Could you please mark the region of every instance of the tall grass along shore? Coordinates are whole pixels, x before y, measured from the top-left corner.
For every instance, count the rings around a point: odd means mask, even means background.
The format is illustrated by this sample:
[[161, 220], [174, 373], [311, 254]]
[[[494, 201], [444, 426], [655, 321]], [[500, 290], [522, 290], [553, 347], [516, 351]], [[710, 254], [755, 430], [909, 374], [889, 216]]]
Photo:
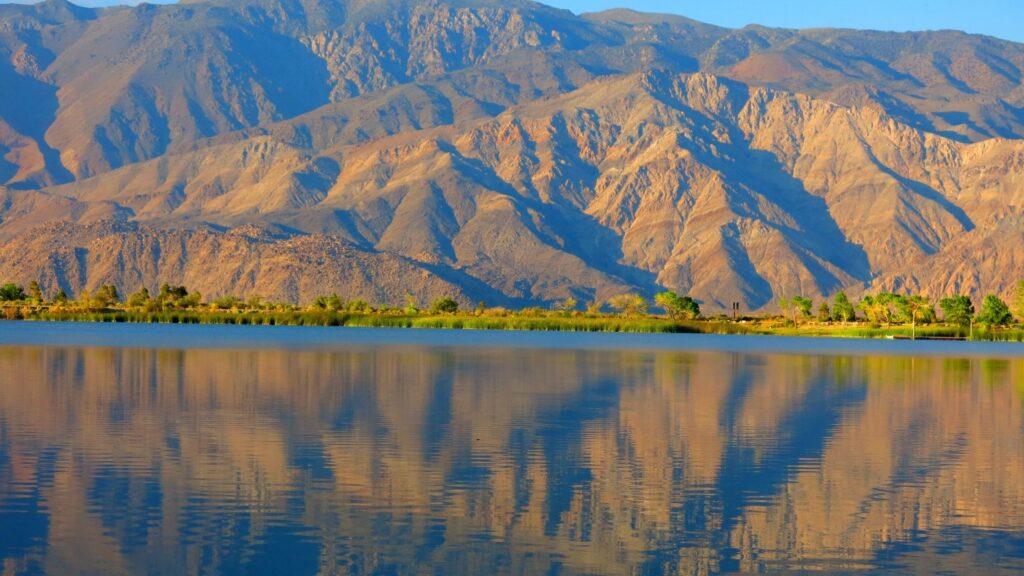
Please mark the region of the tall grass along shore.
[[657, 308], [653, 313], [644, 298], [635, 294], [625, 294], [583, 307], [572, 297], [547, 308], [533, 307], [516, 310], [479, 304], [468, 311], [452, 298], [441, 296], [423, 308], [409, 295], [403, 306], [372, 305], [361, 299], [347, 300], [337, 295], [323, 296], [306, 306], [269, 302], [257, 297], [245, 300], [232, 296], [221, 296], [209, 302], [184, 287], [164, 284], [154, 296], [144, 288], [122, 300], [115, 286], [104, 286], [92, 294], [86, 293], [71, 301], [62, 291], [46, 299], [35, 282], [27, 289], [11, 284], [0, 285], [0, 319], [38, 321], [254, 325], [259, 326], [324, 326], [590, 332], [741, 334], [829, 337], [1024, 341], [1024, 326], [1019, 321], [1024, 303], [1024, 281], [1014, 308], [994, 296], [986, 297], [979, 313], [966, 295], [941, 299], [942, 319], [937, 316], [934, 305], [923, 297], [888, 294], [865, 295], [855, 305], [841, 292], [830, 302], [822, 302], [814, 315], [812, 300], [800, 297], [779, 300], [781, 313], [739, 316], [738, 310], [732, 315], [703, 316], [698, 301], [666, 291], [654, 297]]

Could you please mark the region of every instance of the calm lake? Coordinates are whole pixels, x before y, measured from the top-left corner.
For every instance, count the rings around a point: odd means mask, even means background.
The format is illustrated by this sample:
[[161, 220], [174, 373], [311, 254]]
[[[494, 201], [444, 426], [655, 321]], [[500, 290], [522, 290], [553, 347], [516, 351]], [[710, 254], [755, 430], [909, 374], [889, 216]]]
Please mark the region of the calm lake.
[[533, 574], [908, 573], [996, 574], [1024, 572], [1024, 346], [671, 335], [606, 335], [204, 326], [74, 325], [1, 322], [0, 327], [0, 574]]

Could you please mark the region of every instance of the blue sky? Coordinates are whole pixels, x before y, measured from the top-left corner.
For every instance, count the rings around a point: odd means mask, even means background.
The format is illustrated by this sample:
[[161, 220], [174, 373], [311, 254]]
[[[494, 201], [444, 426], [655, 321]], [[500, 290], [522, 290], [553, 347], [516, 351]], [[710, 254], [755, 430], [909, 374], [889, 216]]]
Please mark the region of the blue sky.
[[958, 29], [1024, 42], [1024, 0], [628, 0], [543, 0], [548, 4], [580, 12], [596, 11], [625, 5], [639, 11], [681, 14], [697, 20], [734, 28], [754, 23], [777, 27], [807, 28], [812, 27], [840, 27], [903, 31], [911, 30]]
[[[625, 6], [640, 11], [681, 14], [700, 21], [736, 28], [752, 23], [776, 27], [804, 28], [815, 27], [840, 27], [903, 31], [912, 30], [956, 29], [1024, 42], [1024, 0], [540, 0], [545, 3], [581, 13]], [[114, 3], [137, 3], [138, 0], [70, 0], [85, 6], [108, 5]], [[18, 3], [31, 3], [32, 0], [13, 0]], [[155, 3], [168, 0], [148, 0]]]

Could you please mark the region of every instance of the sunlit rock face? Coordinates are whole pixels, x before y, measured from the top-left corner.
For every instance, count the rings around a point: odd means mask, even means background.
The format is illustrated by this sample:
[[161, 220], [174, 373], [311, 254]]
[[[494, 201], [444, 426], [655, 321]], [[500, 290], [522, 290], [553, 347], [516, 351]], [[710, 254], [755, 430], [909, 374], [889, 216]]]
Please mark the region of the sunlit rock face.
[[[1024, 49], [1019, 44], [954, 32], [904, 34], [837, 30], [723, 29], [676, 17], [612, 11], [582, 17], [527, 1], [213, 1], [95, 10], [50, 0], [36, 5], [0, 8], [0, 278], [76, 293], [113, 282], [125, 292], [167, 281], [201, 283], [203, 292], [307, 301], [329, 290], [397, 305], [406, 292], [504, 304], [537, 304], [572, 297], [589, 302], [627, 291], [675, 290], [696, 296], [707, 309], [760, 309], [787, 295], [827, 296], [839, 291], [912, 290], [936, 297], [953, 292], [1006, 293], [1020, 275], [1024, 117]], [[264, 243], [223, 253], [234, 229], [266, 229]]]
[[0, 350], [0, 373], [21, 376], [0, 381], [0, 520], [20, 529], [0, 541], [0, 555], [10, 569], [59, 573], [249, 573], [287, 568], [308, 573], [416, 572], [427, 567], [450, 573], [480, 572], [545, 573], [557, 564], [566, 573], [754, 573], [804, 569], [851, 573], [863, 570], [1011, 573], [1022, 568], [1018, 536], [1024, 523], [1024, 395], [1024, 365], [1018, 360], [955, 360], [885, 357], [809, 357], [704, 353], [385, 348], [330, 351], [117, 350], [7, 347]]

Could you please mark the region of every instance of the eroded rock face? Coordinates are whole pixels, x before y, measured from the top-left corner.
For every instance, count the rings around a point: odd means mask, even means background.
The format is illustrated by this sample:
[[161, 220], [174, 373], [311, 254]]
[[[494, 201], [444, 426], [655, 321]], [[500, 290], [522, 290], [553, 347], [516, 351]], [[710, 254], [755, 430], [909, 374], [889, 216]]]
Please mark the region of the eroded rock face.
[[210, 298], [228, 294], [260, 295], [275, 301], [309, 302], [320, 295], [336, 293], [381, 304], [404, 305], [407, 293], [423, 304], [443, 293], [459, 297], [465, 303], [501, 297], [491, 290], [471, 283], [458, 283], [454, 277], [395, 255], [367, 252], [333, 236], [311, 235], [290, 236], [246, 225], [226, 232], [207, 230], [158, 230], [143, 226], [105, 221], [86, 225], [57, 224], [35, 229], [32, 236], [7, 243], [0, 251], [6, 277], [35, 276], [47, 290], [60, 286], [75, 293], [107, 284], [127, 287], [153, 286], [174, 279]]
[[[1016, 44], [956, 33], [892, 34], [845, 31], [724, 30], [687, 20], [617, 11], [581, 17], [528, 2], [213, 2], [94, 11], [52, 1], [37, 6], [0, 6], [0, 207], [0, 278], [77, 291], [111, 282], [131, 291], [140, 284], [185, 283], [211, 295], [231, 292], [297, 300], [335, 291], [398, 304], [406, 292], [506, 303], [601, 299], [629, 289], [648, 293], [666, 287], [695, 295], [711, 311], [740, 300], [750, 310], [768, 306], [781, 295], [826, 296], [838, 290], [915, 289], [936, 297], [951, 291], [1004, 292], [1023, 274], [1019, 234], [1024, 154], [1021, 75], [1024, 48]], [[274, 233], [252, 236], [250, 226]]]

